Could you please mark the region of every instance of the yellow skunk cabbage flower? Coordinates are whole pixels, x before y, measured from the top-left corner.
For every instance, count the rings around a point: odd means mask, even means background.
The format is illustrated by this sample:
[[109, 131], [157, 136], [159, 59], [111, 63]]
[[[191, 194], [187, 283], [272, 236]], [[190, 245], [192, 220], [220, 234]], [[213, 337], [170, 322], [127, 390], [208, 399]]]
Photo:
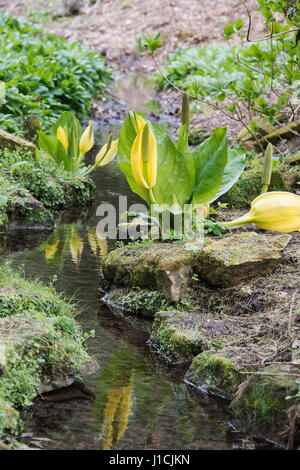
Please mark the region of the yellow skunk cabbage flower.
[[153, 133], [148, 123], [145, 122], [140, 116], [136, 115], [137, 131], [137, 135], [134, 141], [131, 151], [131, 165], [133, 176], [137, 184], [141, 187], [148, 190], [154, 187], [156, 183], [157, 171], [157, 144]]
[[92, 120], [88, 126], [83, 133], [80, 139], [79, 146], [80, 153], [79, 160], [80, 161], [81, 161], [84, 155], [92, 148], [94, 144], [93, 124]]
[[62, 144], [65, 150], [67, 151], [69, 146], [69, 143], [67, 135], [66, 130], [60, 126], [57, 129], [57, 138]]
[[95, 168], [99, 166], [104, 166], [111, 162], [115, 157], [117, 153], [118, 149], [118, 140], [112, 140], [112, 133], [109, 138], [107, 143], [102, 147], [96, 157], [94, 166]]
[[228, 227], [233, 227], [249, 223], [254, 223], [259, 227], [265, 230], [277, 231], [283, 233], [287, 233], [300, 230], [300, 196], [289, 192], [269, 192], [262, 194], [252, 201], [251, 208], [248, 214], [240, 218], [224, 224]]

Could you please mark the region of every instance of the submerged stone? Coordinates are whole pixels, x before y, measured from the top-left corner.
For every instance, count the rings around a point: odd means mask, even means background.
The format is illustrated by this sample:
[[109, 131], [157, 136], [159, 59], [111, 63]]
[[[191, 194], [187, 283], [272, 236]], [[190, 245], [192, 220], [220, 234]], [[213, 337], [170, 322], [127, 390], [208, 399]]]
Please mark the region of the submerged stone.
[[250, 278], [257, 277], [271, 272], [278, 264], [282, 259], [283, 251], [290, 239], [290, 235], [273, 235], [259, 234], [255, 232], [246, 232], [228, 236], [216, 241], [203, 249], [197, 256], [197, 270], [200, 276], [216, 286], [225, 287], [232, 286]]
[[281, 365], [271, 365], [261, 370], [255, 375], [251, 375], [239, 391], [236, 397], [231, 404], [234, 425], [245, 432], [249, 432], [257, 437], [269, 440], [281, 446], [288, 448], [292, 448], [300, 444], [300, 414], [299, 391], [299, 379], [300, 367], [283, 364]]

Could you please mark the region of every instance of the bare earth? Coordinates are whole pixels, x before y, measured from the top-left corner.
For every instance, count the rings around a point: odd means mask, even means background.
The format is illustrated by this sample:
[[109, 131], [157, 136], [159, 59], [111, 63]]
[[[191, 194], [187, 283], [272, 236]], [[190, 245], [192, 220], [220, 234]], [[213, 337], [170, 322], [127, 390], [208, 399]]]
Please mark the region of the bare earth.
[[[179, 47], [201, 46], [217, 42], [229, 43], [222, 37], [224, 25], [238, 18], [242, 18], [246, 29], [248, 22], [247, 13], [240, 0], [126, 0], [103, 0], [90, 7], [87, 0], [83, 0], [79, 14], [72, 16], [66, 16], [66, 10], [63, 4], [74, 4], [76, 0], [57, 1], [29, 0], [25, 2], [16, 0], [0, 0], [0, 8], [18, 17], [27, 17], [33, 12], [32, 21], [39, 19], [47, 31], [60, 35], [71, 41], [77, 40], [102, 53], [106, 58], [108, 65], [114, 69], [115, 79], [123, 73], [136, 72], [149, 74], [156, 69], [151, 58], [139, 54], [137, 47], [137, 39], [142, 31], [149, 35], [154, 35], [161, 30], [164, 46], [158, 61], [163, 64], [168, 54], [174, 51]], [[242, 126], [217, 111], [209, 112], [207, 108], [202, 113], [193, 115], [192, 127], [204, 127], [210, 130], [217, 126], [230, 125], [230, 134], [235, 136]], [[178, 94], [168, 90], [159, 97], [164, 109], [168, 109], [168, 114], [178, 120], [177, 112], [180, 104]], [[252, 38], [262, 37], [264, 33], [261, 15], [255, 11], [257, 4], [256, 0], [247, 0], [246, 2], [253, 15]], [[122, 100], [122, 91], [125, 96], [130, 95], [132, 84], [130, 80], [119, 88], [118, 95]], [[240, 43], [239, 37], [228, 42]]]

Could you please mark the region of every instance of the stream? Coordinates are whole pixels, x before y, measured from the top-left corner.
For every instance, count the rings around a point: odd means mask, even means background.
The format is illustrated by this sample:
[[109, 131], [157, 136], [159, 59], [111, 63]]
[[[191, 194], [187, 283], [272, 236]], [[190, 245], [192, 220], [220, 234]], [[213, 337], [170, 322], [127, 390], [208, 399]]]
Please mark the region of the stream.
[[[80, 210], [71, 209], [61, 215], [54, 231], [49, 236], [45, 233], [24, 234], [9, 234], [6, 245], [1, 248], [2, 260], [9, 260], [14, 268], [23, 265], [26, 275], [32, 277], [37, 276], [46, 282], [53, 280], [56, 289], [67, 297], [75, 297], [81, 307], [76, 318], [84, 331], [94, 330], [96, 334], [87, 341], [88, 351], [99, 362], [99, 369], [84, 380], [85, 385], [77, 384], [57, 392], [53, 392], [35, 400], [34, 404], [24, 416], [25, 424], [22, 439], [30, 448], [55, 449], [142, 449], [212, 449], [257, 448], [257, 444], [252, 439], [233, 430], [230, 424], [230, 418], [222, 405], [206, 397], [197, 397], [179, 380], [172, 379], [162, 364], [154, 360], [147, 345], [150, 323], [142, 329], [111, 314], [99, 301], [99, 268], [102, 255], [114, 247], [114, 243], [95, 238], [95, 228], [100, 219], [96, 215], [96, 209], [100, 203], [109, 202], [118, 207], [118, 195], [127, 195], [129, 203], [139, 202], [139, 198], [131, 192], [125, 179], [114, 162], [96, 171], [93, 176], [96, 186], [95, 200], [91, 206]], [[95, 125], [96, 149], [104, 143], [109, 132], [118, 130], [118, 124], [112, 129], [97, 121]], [[70, 238], [75, 235], [78, 241], [76, 249], [70, 249]], [[57, 250], [50, 250], [52, 246], [57, 246]]]

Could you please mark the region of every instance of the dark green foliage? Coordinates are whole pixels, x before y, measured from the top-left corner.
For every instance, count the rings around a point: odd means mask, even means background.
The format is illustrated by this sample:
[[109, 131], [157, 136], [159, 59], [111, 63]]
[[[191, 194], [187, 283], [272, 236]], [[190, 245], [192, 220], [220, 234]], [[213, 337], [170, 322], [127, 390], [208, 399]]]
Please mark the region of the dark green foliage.
[[12, 18], [4, 13], [0, 13], [0, 33], [1, 37], [0, 50], [0, 80], [5, 83], [5, 97], [0, 103], [0, 123], [1, 127], [11, 132], [20, 134], [23, 123], [23, 116], [34, 115], [41, 119], [45, 129], [51, 127], [64, 110], [69, 110], [75, 113], [80, 118], [89, 114], [92, 96], [96, 95], [107, 85], [110, 73], [104, 62], [103, 57], [88, 48], [77, 43], [71, 43], [52, 34], [48, 34], [35, 25]]

